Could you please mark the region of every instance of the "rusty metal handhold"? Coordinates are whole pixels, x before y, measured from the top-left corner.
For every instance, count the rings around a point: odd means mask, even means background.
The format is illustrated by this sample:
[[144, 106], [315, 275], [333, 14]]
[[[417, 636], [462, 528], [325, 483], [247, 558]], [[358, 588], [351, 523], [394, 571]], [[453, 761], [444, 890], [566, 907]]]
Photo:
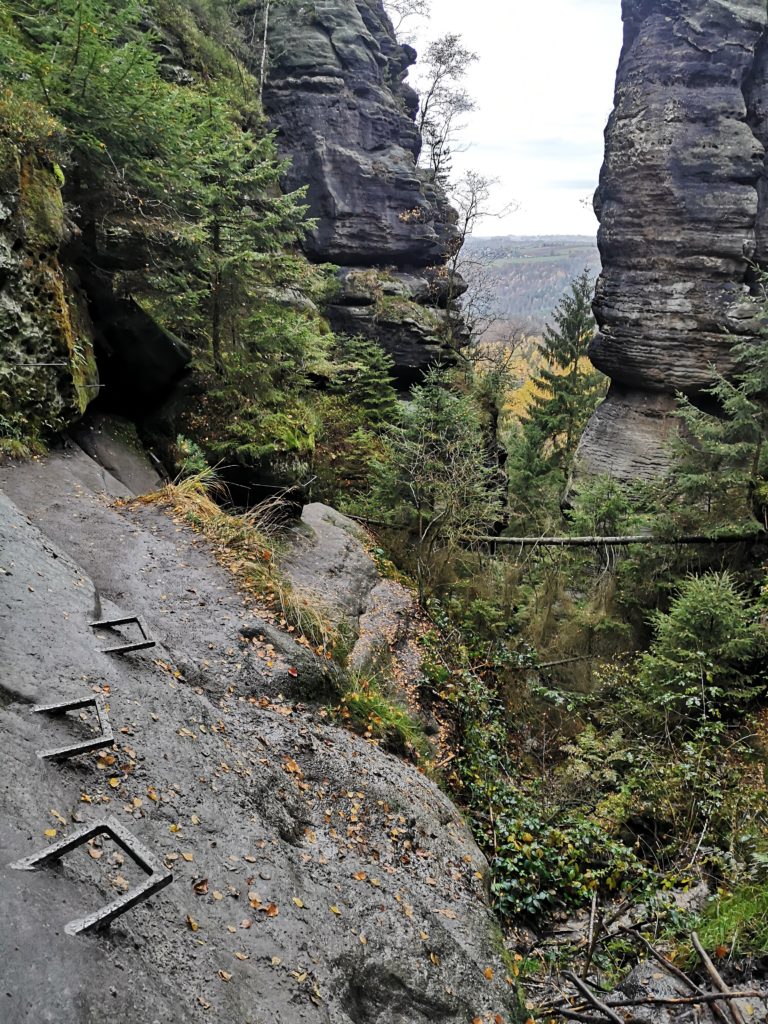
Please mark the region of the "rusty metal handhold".
[[86, 916], [69, 922], [65, 927], [65, 933], [72, 935], [105, 927], [113, 920], [171, 883], [173, 879], [172, 873], [156, 860], [146, 847], [113, 816], [82, 827], [58, 842], [35, 854], [11, 864], [13, 870], [38, 870], [56, 861], [79, 846], [100, 835], [107, 835], [149, 875], [146, 881], [98, 910]]
[[119, 645], [105, 649], [101, 653], [122, 654], [147, 649], [156, 646], [156, 641], [151, 639], [141, 619], [136, 614], [126, 617], [110, 620], [102, 620], [90, 623], [91, 628], [114, 630], [116, 627], [135, 623], [138, 627], [142, 637], [141, 641]]
[[105, 748], [112, 745], [114, 741], [113, 731], [108, 719], [106, 708], [102, 698], [97, 696], [89, 696], [73, 701], [69, 701], [46, 705], [37, 705], [32, 708], [32, 713], [39, 713], [51, 715], [63, 715], [68, 712], [90, 707], [94, 707], [101, 732], [98, 736], [76, 743], [56, 748], [45, 749], [37, 751], [38, 758], [52, 760], [64, 760], [77, 755]]

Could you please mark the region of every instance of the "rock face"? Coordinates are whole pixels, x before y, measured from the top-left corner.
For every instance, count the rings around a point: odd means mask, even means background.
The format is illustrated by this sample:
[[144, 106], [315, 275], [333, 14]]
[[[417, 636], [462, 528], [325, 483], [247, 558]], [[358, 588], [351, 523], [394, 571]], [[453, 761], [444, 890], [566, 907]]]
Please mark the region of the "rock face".
[[[333, 329], [377, 338], [393, 356], [401, 376], [408, 379], [431, 364], [444, 348], [439, 336], [441, 289], [424, 285], [423, 268], [435, 268], [443, 262], [455, 237], [455, 214], [440, 191], [416, 165], [422, 142], [414, 121], [419, 98], [404, 79], [416, 55], [410, 47], [399, 44], [380, 0], [318, 0], [308, 12], [298, 13], [289, 6], [275, 8], [271, 23], [270, 66], [264, 98], [266, 111], [278, 131], [278, 147], [292, 162], [286, 174], [286, 186], [292, 190], [306, 185], [310, 216], [317, 220], [305, 246], [311, 259], [341, 264], [341, 296], [328, 310]], [[399, 281], [398, 295], [411, 310], [373, 310], [369, 299], [356, 300], [348, 278], [362, 268], [381, 268], [388, 287]], [[244, 15], [246, 34], [250, 18], [260, 24], [259, 7]], [[420, 279], [410, 295], [414, 277]]]
[[[0, 876], [4, 899], [0, 931], [2, 1024], [85, 1024], [100, 1019], [195, 1024], [215, 1020], [262, 1024], [462, 1024], [473, 1019], [520, 1021], [484, 890], [487, 866], [460, 815], [437, 786], [399, 759], [325, 721], [312, 701], [304, 648], [259, 617], [198, 537], [153, 507], [117, 508], [103, 499], [104, 471], [78, 450], [0, 472], [0, 635]], [[57, 867], [26, 874], [7, 866], [85, 822], [111, 812], [175, 872], [172, 885], [114, 922], [107, 932], [69, 937], [63, 924], [113, 899], [124, 879], [136, 883], [127, 858], [120, 864], [111, 845], [73, 852]], [[74, 739], [86, 722], [56, 723], [30, 713], [29, 705], [90, 695], [96, 688], [105, 694], [117, 742], [108, 764], [91, 754], [55, 766], [36, 758], [37, 749]], [[122, 612], [142, 614], [158, 648], [120, 658], [106, 654], [88, 622]]]
[[87, 307], [72, 275], [64, 269], [58, 257], [67, 232], [61, 189], [63, 178], [58, 168], [0, 138], [0, 362], [3, 366], [0, 387], [0, 438], [12, 439], [15, 428], [25, 427], [24, 433], [49, 432], [60, 428], [83, 411], [97, 395], [99, 380], [94, 358], [92, 329]]
[[404, 80], [416, 54], [411, 48], [399, 44], [380, 0], [318, 0], [307, 13], [296, 13], [290, 6], [274, 8], [270, 48], [271, 62], [265, 99], [266, 110], [279, 131], [279, 146], [293, 161], [286, 178], [289, 188], [307, 186], [311, 215], [319, 220], [311, 234], [306, 248], [315, 259], [350, 265], [425, 266], [441, 261], [450, 233], [451, 210], [415, 164], [422, 143], [414, 121], [419, 98]]
[[[664, 437], [669, 428], [669, 396], [679, 391], [695, 397], [712, 382], [712, 365], [722, 372], [732, 371], [731, 339], [757, 333], [752, 261], [768, 255], [768, 189], [764, 145], [768, 140], [768, 15], [762, 0], [623, 0], [625, 35], [617, 79], [615, 106], [606, 131], [606, 155], [594, 207], [601, 222], [598, 239], [603, 265], [594, 308], [600, 330], [590, 352], [593, 363], [616, 383], [587, 430], [579, 453], [582, 471], [607, 470], [622, 478], [640, 477], [655, 473], [665, 464]], [[644, 451], [638, 450], [638, 424], [643, 420]]]

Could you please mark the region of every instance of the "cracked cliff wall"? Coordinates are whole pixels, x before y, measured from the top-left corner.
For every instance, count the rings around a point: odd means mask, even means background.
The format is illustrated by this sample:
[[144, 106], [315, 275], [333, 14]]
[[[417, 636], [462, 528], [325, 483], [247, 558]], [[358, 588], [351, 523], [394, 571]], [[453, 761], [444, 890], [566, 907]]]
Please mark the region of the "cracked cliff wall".
[[733, 370], [732, 340], [756, 335], [758, 304], [752, 293], [754, 261], [768, 258], [768, 179], [765, 166], [765, 145], [768, 140], [768, 13], [764, 0], [623, 0], [625, 36], [617, 77], [615, 105], [606, 130], [606, 155], [594, 206], [600, 221], [598, 240], [603, 266], [594, 302], [599, 331], [590, 352], [593, 363], [613, 379], [609, 395], [590, 422], [579, 450], [580, 472], [607, 473], [625, 479], [653, 476], [666, 465], [665, 441], [673, 427], [674, 393], [698, 396], [712, 382], [712, 366], [725, 373]]
[[[292, 190], [306, 185], [310, 214], [317, 222], [304, 247], [312, 260], [340, 264], [341, 290], [327, 312], [333, 329], [377, 338], [395, 359], [399, 377], [406, 383], [416, 378], [441, 352], [439, 324], [445, 314], [445, 286], [431, 270], [442, 265], [456, 234], [454, 213], [442, 193], [416, 165], [422, 142], [415, 121], [419, 98], [405, 80], [416, 55], [412, 48], [399, 44], [380, 0], [317, 0], [310, 9], [297, 12], [289, 7], [275, 8], [271, 24], [270, 63], [264, 98], [266, 112], [276, 129], [280, 152], [292, 160], [284, 184]], [[395, 320], [373, 300], [378, 292], [403, 299], [411, 307]], [[350, 287], [350, 270], [365, 270], [369, 288]], [[256, 4], [251, 16], [259, 18]]]

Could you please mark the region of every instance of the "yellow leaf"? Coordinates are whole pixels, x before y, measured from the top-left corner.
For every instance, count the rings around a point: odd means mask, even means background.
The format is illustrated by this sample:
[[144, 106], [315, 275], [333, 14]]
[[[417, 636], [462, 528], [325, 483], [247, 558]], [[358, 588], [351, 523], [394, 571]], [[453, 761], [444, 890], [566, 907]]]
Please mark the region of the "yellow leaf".
[[81, 802], [88, 803], [88, 804], [92, 803], [92, 798], [87, 793], [83, 793], [80, 798]]
[[154, 787], [151, 786], [147, 788], [147, 794], [150, 800], [157, 802], [159, 798], [157, 792]]
[[57, 830], [52, 828], [44, 831], [44, 835], [49, 838], [54, 838], [57, 834]]
[[215, 889], [212, 895], [213, 895], [214, 900], [220, 901], [223, 900], [223, 893]]
[[352, 877], [356, 880], [361, 881], [365, 881], [367, 877], [366, 872], [360, 871], [355, 873]]
[[241, 961], [249, 960], [249, 955], [245, 953], [239, 951], [234, 954], [237, 959]]
[[108, 781], [109, 786], [114, 789], [118, 788], [120, 785], [120, 779], [116, 777], [111, 777]]
[[341, 911], [337, 906], [333, 905], [329, 908], [332, 913], [333, 913], [337, 915], [341, 915]]
[[193, 860], [193, 854], [188, 852], [182, 852], [181, 857], [187, 862], [192, 862]]
[[186, 920], [188, 926], [191, 931], [195, 932], [199, 930], [199, 923], [188, 914]]
[[494, 972], [492, 967], [488, 967], [484, 969], [483, 974], [486, 979], [490, 981], [493, 980]]
[[304, 908], [304, 904], [302, 900], [298, 897], [293, 897], [292, 901], [299, 909]]
[[191, 818], [191, 823], [196, 826], [201, 824], [201, 820], [196, 814], [193, 814]]

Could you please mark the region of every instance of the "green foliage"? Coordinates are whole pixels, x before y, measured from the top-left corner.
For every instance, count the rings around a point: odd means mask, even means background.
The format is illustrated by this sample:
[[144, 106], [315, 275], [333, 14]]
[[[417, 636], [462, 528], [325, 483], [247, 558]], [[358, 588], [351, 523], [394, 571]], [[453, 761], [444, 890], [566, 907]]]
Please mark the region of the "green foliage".
[[684, 428], [673, 440], [671, 469], [662, 486], [660, 501], [669, 507], [676, 521], [685, 529], [691, 523], [700, 528], [703, 520], [711, 530], [719, 527], [742, 529], [755, 519], [768, 530], [768, 348], [764, 333], [759, 339], [735, 343], [732, 353], [739, 369], [732, 381], [719, 374], [708, 392], [719, 414], [707, 414], [681, 395], [677, 412]]
[[423, 728], [414, 718], [405, 706], [388, 692], [387, 684], [376, 675], [368, 672], [348, 672], [339, 704], [333, 711], [340, 719], [368, 738], [379, 740], [388, 749], [394, 752], [411, 756], [426, 766], [431, 761], [433, 752]]
[[450, 389], [440, 371], [432, 370], [423, 383], [413, 389], [412, 400], [402, 408], [399, 420], [384, 433], [384, 454], [374, 467], [371, 507], [395, 521], [409, 526], [415, 537], [416, 547], [414, 568], [421, 600], [425, 599], [447, 550], [463, 539], [486, 532], [501, 513], [501, 498], [495, 485], [494, 468], [488, 464], [483, 433], [476, 408], [471, 399]]
[[373, 426], [392, 421], [397, 413], [397, 401], [393, 381], [394, 361], [379, 344], [361, 337], [349, 337], [343, 336], [338, 339], [337, 348], [334, 354], [334, 374], [329, 385], [329, 391], [333, 394], [343, 396], [347, 402], [362, 413], [361, 422]]
[[183, 435], [179, 434], [176, 439], [176, 447], [178, 471], [178, 479], [181, 480], [193, 477], [200, 479], [205, 477], [211, 471], [204, 453], [200, 446]]
[[[433, 686], [455, 711], [461, 732], [461, 748], [453, 781], [463, 802], [468, 806], [475, 835], [491, 860], [493, 893], [500, 912], [511, 919], [522, 915], [536, 920], [558, 908], [577, 908], [589, 902], [594, 892], [612, 893], [630, 884], [645, 884], [645, 873], [631, 850], [583, 812], [549, 801], [541, 783], [529, 779], [512, 757], [514, 728], [504, 703], [470, 667], [453, 667], [448, 652], [461, 659], [461, 647], [446, 643], [446, 633], [433, 632], [424, 638], [425, 670]], [[529, 654], [518, 657], [518, 669], [529, 663]]]
[[544, 364], [535, 381], [539, 393], [534, 395], [531, 406], [523, 423], [523, 433], [529, 435], [529, 443], [535, 446], [548, 467], [558, 467], [567, 475], [570, 468], [578, 441], [586, 423], [605, 390], [605, 379], [601, 373], [585, 366], [588, 346], [594, 334], [595, 324], [591, 309], [593, 282], [587, 269], [570, 285], [570, 292], [564, 295], [553, 315], [554, 326], [546, 326], [541, 348]]
[[744, 710], [766, 684], [759, 673], [758, 658], [765, 650], [767, 637], [764, 623], [756, 622], [744, 596], [740, 594], [731, 575], [724, 572], [690, 577], [682, 584], [669, 612], [655, 611], [653, 618], [655, 637], [650, 649], [640, 660], [638, 681], [648, 698], [649, 709], [658, 713], [660, 729], [679, 728], [689, 732], [718, 729], [721, 722]]
[[710, 951], [727, 950], [729, 955], [745, 955], [768, 956], [768, 884], [763, 883], [749, 883], [738, 886], [730, 892], [721, 893], [712, 899], [695, 923], [695, 927], [704, 948]]

